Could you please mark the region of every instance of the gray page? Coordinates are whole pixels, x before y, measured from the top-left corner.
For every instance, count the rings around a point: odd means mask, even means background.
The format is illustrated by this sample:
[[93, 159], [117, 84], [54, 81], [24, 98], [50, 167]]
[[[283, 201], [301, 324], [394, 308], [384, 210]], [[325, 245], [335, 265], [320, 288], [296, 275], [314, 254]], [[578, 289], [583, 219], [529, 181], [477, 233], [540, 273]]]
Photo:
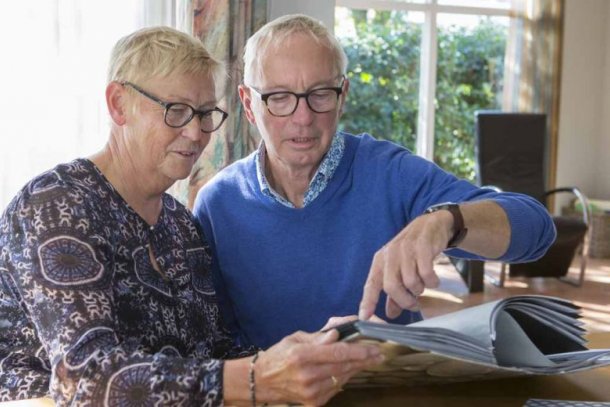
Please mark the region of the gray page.
[[472, 337], [485, 344], [489, 349], [493, 348], [492, 339], [492, 326], [491, 328], [492, 314], [495, 312], [496, 308], [503, 300], [496, 301], [465, 309], [459, 311], [410, 324], [411, 327], [437, 327], [459, 332], [464, 335]]

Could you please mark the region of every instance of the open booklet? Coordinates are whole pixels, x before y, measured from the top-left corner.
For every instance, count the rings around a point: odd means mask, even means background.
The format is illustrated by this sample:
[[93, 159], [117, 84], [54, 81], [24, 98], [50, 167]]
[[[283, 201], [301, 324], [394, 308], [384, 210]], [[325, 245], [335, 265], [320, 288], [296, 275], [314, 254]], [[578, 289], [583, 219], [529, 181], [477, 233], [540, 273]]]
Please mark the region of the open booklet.
[[474, 380], [532, 374], [561, 374], [598, 367], [610, 364], [610, 349], [587, 349], [580, 317], [580, 308], [569, 301], [555, 297], [525, 295], [515, 296], [432, 318], [408, 325], [385, 324], [366, 321], [355, 321], [338, 327], [342, 341], [379, 341], [387, 358], [383, 364], [354, 376], [347, 386], [414, 385]]

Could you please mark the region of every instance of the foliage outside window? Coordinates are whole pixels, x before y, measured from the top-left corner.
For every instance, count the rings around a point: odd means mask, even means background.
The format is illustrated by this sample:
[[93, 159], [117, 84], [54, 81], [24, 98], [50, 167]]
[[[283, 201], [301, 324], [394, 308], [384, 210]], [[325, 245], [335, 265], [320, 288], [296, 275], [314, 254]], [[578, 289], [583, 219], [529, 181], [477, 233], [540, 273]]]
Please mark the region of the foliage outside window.
[[435, 137], [434, 160], [437, 164], [463, 178], [473, 181], [475, 177], [474, 158], [474, 111], [479, 110], [501, 109], [502, 81], [507, 27], [495, 23], [492, 19], [485, 18], [477, 25], [471, 28], [457, 26], [439, 27], [438, 44], [437, 84], [435, 103]]
[[[342, 121], [342, 130], [354, 133], [368, 132], [377, 138], [391, 140], [415, 151], [417, 135], [422, 27], [417, 21], [422, 19], [420, 11], [362, 10], [338, 7], [336, 32], [349, 58], [348, 76], [351, 82], [350, 93]], [[437, 54], [434, 132], [434, 162], [463, 178], [474, 181], [474, 111], [500, 108], [508, 18], [477, 16], [474, 23], [455, 23], [456, 19], [442, 15], [438, 16], [437, 33]]]
[[364, 10], [350, 10], [353, 26], [352, 35], [341, 36], [339, 28], [337, 32], [349, 59], [348, 76], [350, 83], [350, 90], [341, 124], [343, 130], [355, 134], [366, 132], [380, 139], [394, 141], [414, 151], [417, 134], [418, 103], [421, 30], [420, 25], [410, 23], [406, 18], [406, 13], [385, 11], [371, 14]]

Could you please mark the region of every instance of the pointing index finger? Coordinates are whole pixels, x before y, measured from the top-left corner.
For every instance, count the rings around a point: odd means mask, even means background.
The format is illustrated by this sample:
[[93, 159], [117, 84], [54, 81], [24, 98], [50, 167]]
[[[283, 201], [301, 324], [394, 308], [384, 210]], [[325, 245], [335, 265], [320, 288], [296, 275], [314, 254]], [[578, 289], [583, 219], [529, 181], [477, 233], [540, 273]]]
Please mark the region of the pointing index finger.
[[362, 298], [359, 309], [359, 319], [364, 320], [368, 320], [374, 313], [383, 286], [382, 271], [381, 262], [377, 254], [374, 258], [367, 280], [364, 286]]

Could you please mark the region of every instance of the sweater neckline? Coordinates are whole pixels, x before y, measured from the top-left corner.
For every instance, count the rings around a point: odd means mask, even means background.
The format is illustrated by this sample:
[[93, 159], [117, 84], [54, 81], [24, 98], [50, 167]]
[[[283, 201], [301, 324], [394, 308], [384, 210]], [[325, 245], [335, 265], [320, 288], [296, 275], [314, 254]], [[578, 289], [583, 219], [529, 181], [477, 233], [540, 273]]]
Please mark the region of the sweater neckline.
[[345, 148], [343, 156], [331, 179], [326, 187], [313, 201], [303, 208], [293, 208], [283, 205], [270, 197], [263, 194], [259, 187], [256, 173], [255, 152], [250, 157], [249, 163], [250, 171], [248, 171], [251, 188], [255, 191], [259, 201], [272, 208], [279, 213], [283, 213], [287, 215], [300, 216], [309, 214], [311, 211], [315, 211], [329, 199], [344, 183], [345, 178], [349, 175], [351, 166], [353, 162], [356, 150], [360, 142], [360, 138], [344, 133], [340, 133], [344, 136], [345, 144]]

